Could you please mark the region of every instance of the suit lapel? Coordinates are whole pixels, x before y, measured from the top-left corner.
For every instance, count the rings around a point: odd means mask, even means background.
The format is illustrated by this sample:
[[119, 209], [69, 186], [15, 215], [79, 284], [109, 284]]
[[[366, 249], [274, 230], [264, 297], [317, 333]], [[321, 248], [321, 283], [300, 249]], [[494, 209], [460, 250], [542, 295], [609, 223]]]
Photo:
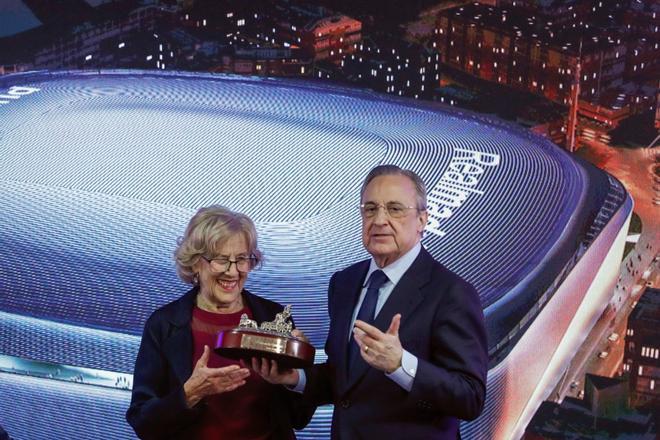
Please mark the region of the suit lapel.
[[350, 327], [352, 316], [360, 294], [365, 276], [369, 266], [369, 260], [358, 264], [354, 272], [345, 278], [344, 281], [338, 280], [334, 288], [336, 299], [333, 304], [336, 310], [332, 318], [336, 324], [337, 332], [335, 343], [337, 348], [337, 371], [341, 372], [339, 379], [341, 383], [346, 383], [348, 372], [347, 358], [349, 337], [352, 331]]
[[176, 328], [168, 339], [164, 343], [164, 352], [172, 367], [174, 374], [181, 383], [185, 383], [192, 374], [192, 333], [190, 325]]
[[[422, 248], [418, 256], [410, 267], [399, 281], [376, 317], [374, 324], [381, 332], [386, 332], [391, 322], [392, 317], [397, 313], [401, 313], [402, 317], [401, 324], [403, 328], [409, 321], [407, 319], [422, 302], [424, 298], [421, 289], [424, 285], [428, 283], [432, 259], [426, 250]], [[345, 391], [347, 391], [358, 383], [361, 378], [369, 371], [370, 367], [364, 362], [360, 362], [355, 366], [355, 370], [348, 376]]]
[[376, 317], [375, 326], [385, 333], [388, 329], [393, 316], [398, 313], [402, 314], [401, 327], [405, 326], [408, 317], [413, 313], [415, 309], [424, 299], [421, 288], [428, 282], [430, 276], [431, 258], [427, 251], [422, 248], [419, 254], [411, 266], [403, 275]]
[[193, 342], [191, 325], [192, 313], [196, 296], [199, 290], [198, 287], [194, 287], [183, 297], [179, 300], [180, 302], [168, 318], [168, 336], [163, 343], [163, 350], [172, 367], [174, 374], [181, 383], [185, 383], [192, 373]]

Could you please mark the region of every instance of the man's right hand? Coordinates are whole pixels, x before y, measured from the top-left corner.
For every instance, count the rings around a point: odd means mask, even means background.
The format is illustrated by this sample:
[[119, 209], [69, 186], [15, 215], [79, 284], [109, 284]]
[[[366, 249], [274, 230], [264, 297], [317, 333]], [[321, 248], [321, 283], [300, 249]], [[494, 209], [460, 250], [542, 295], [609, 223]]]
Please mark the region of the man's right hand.
[[[280, 371], [279, 367], [276, 361], [263, 358], [252, 358], [251, 365], [252, 369], [262, 376], [267, 382], [274, 384], [279, 384], [294, 387], [298, 384], [299, 378], [299, 374], [297, 370], [291, 369]], [[291, 332], [293, 336], [306, 342], [310, 342], [301, 330], [295, 329]]]
[[293, 387], [297, 385], [299, 380], [299, 374], [297, 370], [293, 369], [289, 369], [280, 371], [277, 361], [264, 358], [252, 358], [251, 365], [252, 363], [252, 369], [262, 376], [263, 379], [272, 384], [279, 384]]
[[187, 405], [190, 409], [203, 398], [209, 395], [217, 394], [232, 391], [245, 384], [250, 372], [247, 368], [242, 368], [238, 365], [232, 365], [220, 368], [210, 368], [207, 366], [210, 355], [210, 348], [205, 344], [203, 354], [197, 362], [192, 373], [190, 378], [184, 384], [184, 391]]

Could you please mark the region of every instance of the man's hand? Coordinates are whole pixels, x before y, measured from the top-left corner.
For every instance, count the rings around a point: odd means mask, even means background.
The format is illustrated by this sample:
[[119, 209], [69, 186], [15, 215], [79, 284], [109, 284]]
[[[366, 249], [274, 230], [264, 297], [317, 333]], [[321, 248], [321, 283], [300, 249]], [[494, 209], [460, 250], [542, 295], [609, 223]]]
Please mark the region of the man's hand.
[[352, 335], [360, 348], [360, 354], [365, 361], [371, 366], [387, 373], [392, 373], [401, 366], [401, 361], [403, 353], [403, 349], [399, 337], [399, 331], [401, 316], [400, 314], [395, 314], [387, 331], [384, 333], [377, 328], [360, 320], [356, 320]]
[[298, 385], [299, 377], [298, 371], [294, 369], [280, 370], [276, 361], [263, 358], [252, 358], [252, 369], [258, 373], [265, 380], [270, 383], [291, 386]]
[[[280, 371], [276, 361], [263, 358], [252, 358], [251, 363], [251, 368], [264, 378], [268, 382], [274, 384], [280, 384], [290, 386], [297, 386], [299, 379], [299, 374], [297, 370], [291, 369]], [[308, 343], [308, 339], [302, 331], [296, 329], [292, 331], [292, 335]]]
[[247, 378], [250, 374], [249, 370], [236, 365], [232, 365], [220, 368], [210, 368], [207, 366], [210, 355], [210, 348], [205, 344], [203, 354], [197, 362], [192, 373], [190, 378], [184, 383], [184, 391], [187, 405], [190, 409], [203, 398], [209, 395], [222, 393], [232, 391], [245, 384]]

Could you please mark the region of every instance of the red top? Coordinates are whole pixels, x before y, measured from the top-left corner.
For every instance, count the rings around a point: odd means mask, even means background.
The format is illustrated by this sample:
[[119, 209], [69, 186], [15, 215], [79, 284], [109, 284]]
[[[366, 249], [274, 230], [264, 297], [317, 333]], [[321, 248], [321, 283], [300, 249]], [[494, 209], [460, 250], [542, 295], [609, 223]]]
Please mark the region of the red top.
[[[198, 424], [196, 439], [227, 439], [264, 440], [271, 437], [273, 430], [270, 419], [270, 407], [272, 387], [255, 372], [251, 372], [244, 385], [233, 391], [205, 397], [207, 410]], [[222, 314], [205, 311], [195, 305], [192, 316], [193, 354], [192, 364], [193, 368], [203, 352], [204, 345], [208, 345], [211, 350], [208, 367], [217, 368], [239, 363], [234, 360], [222, 357], [213, 352], [218, 332], [236, 327], [239, 323], [241, 314], [246, 313], [252, 319], [252, 313], [247, 307], [238, 312], [230, 314]]]

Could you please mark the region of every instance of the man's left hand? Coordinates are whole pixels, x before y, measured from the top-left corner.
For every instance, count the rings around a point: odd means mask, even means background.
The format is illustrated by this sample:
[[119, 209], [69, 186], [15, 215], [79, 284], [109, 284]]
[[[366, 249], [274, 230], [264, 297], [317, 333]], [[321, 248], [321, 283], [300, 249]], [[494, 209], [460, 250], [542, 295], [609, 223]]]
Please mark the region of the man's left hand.
[[365, 361], [371, 366], [387, 373], [391, 373], [398, 369], [401, 365], [403, 350], [399, 337], [399, 331], [401, 314], [396, 314], [392, 319], [391, 323], [387, 331], [384, 333], [377, 328], [361, 320], [356, 320], [352, 335], [360, 348], [360, 354]]

